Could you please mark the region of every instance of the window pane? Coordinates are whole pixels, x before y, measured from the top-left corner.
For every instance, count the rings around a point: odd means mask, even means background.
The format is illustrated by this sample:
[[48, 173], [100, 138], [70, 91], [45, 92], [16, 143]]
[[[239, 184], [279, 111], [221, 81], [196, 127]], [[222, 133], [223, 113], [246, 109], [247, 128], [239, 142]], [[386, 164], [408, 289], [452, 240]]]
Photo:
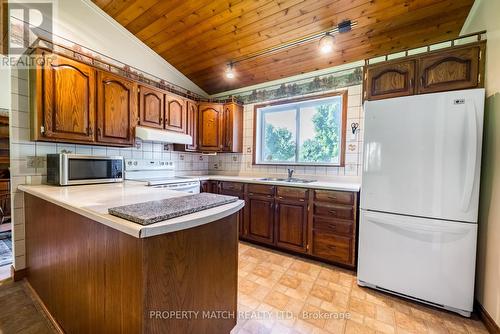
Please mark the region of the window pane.
[[313, 164], [340, 165], [341, 159], [341, 149], [344, 138], [344, 129], [342, 129], [342, 119], [344, 104], [343, 95], [331, 97], [272, 105], [267, 106], [257, 109], [257, 126], [256, 133], [257, 137], [256, 158], [257, 164], [283, 164], [287, 165], [296, 164], [315, 165]]
[[312, 163], [337, 164], [340, 162], [341, 140], [341, 98], [330, 99], [307, 104], [300, 107], [299, 157], [298, 162], [303, 163]]
[[296, 158], [296, 109], [285, 109], [287, 110], [273, 111], [271, 110], [263, 112], [263, 118], [261, 132], [263, 136], [262, 141], [262, 162], [294, 162]]

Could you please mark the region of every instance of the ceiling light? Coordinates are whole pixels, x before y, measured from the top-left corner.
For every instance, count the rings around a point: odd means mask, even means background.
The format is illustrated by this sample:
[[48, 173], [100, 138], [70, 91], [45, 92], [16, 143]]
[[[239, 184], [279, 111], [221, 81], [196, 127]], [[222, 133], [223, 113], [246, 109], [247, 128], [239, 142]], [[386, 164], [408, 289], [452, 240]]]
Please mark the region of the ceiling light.
[[233, 68], [233, 64], [231, 63], [229, 63], [226, 68], [225, 73], [226, 78], [231, 79], [233, 79], [235, 76]]
[[319, 43], [319, 48], [321, 52], [325, 54], [333, 51], [335, 39], [328, 31], [320, 40]]

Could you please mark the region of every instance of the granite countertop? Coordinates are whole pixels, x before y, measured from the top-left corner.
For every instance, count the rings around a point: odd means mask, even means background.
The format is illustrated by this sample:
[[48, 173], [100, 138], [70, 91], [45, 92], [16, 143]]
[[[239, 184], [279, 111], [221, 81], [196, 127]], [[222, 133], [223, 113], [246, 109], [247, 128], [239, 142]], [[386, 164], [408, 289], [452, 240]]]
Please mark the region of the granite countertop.
[[[228, 181], [261, 184], [271, 184], [283, 186], [296, 187], [315, 189], [329, 190], [348, 191], [359, 192], [361, 187], [361, 180], [357, 177], [330, 177], [304, 176], [295, 176], [299, 178], [312, 179], [317, 179], [317, 181], [309, 183], [303, 183], [279, 181], [272, 181], [260, 180], [260, 179], [268, 176], [244, 175], [240, 176], [224, 175], [199, 175], [197, 176], [190, 176], [201, 180], [205, 180]], [[273, 174], [268, 177], [273, 177], [286, 178], [286, 175], [278, 174]]]
[[235, 202], [239, 199], [233, 196], [219, 195], [207, 193], [196, 194], [159, 200], [144, 202], [111, 208], [107, 209], [110, 214], [144, 225], [147, 225], [189, 214]]
[[215, 221], [237, 212], [244, 207], [244, 201], [241, 200], [201, 211], [166, 220], [145, 226], [109, 214], [109, 208], [145, 202], [182, 197], [191, 194], [160, 188], [148, 187], [144, 182], [127, 181], [122, 183], [115, 183], [88, 185], [68, 186], [64, 187], [47, 185], [20, 185], [17, 189], [38, 197], [110, 227], [138, 238], [142, 238], [191, 228]]

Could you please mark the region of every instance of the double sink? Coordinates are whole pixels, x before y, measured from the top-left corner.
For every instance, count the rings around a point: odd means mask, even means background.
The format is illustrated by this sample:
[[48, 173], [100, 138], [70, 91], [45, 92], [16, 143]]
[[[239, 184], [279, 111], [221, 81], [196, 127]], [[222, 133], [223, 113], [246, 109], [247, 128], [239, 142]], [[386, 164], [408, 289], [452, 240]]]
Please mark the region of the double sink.
[[301, 183], [305, 184], [315, 182], [316, 180], [303, 179], [297, 178], [277, 178], [265, 177], [267, 178], [262, 178], [256, 179], [260, 181], [280, 182], [299, 183]]

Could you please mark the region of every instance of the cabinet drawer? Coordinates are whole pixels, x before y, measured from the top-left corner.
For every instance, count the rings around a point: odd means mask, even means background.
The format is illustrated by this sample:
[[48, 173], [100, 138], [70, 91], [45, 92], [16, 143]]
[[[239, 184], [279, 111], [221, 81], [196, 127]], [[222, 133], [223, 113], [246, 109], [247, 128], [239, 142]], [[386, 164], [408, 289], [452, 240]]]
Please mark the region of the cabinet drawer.
[[228, 190], [226, 191], [239, 192], [243, 192], [244, 190], [244, 185], [243, 183], [227, 182], [220, 182], [220, 189], [223, 191]]
[[315, 190], [314, 193], [314, 198], [316, 201], [336, 203], [343, 204], [352, 204], [354, 203], [354, 199], [355, 193], [351, 192], [335, 191], [319, 190]]
[[248, 193], [250, 196], [254, 194], [267, 195], [274, 195], [275, 186], [271, 185], [252, 184], [248, 184]]
[[351, 264], [352, 244], [352, 238], [344, 237], [318, 230], [313, 230], [313, 244], [312, 255], [323, 258], [330, 261], [339, 262], [347, 264]]
[[320, 230], [332, 233], [336, 233], [351, 236], [353, 235], [354, 221], [342, 221], [324, 218], [322, 217], [314, 217], [313, 222], [313, 230]]
[[277, 187], [277, 195], [279, 199], [292, 199], [301, 201], [305, 201], [307, 199], [308, 191], [307, 189], [296, 188], [288, 187]]
[[338, 205], [330, 205], [323, 203], [314, 203], [314, 215], [327, 217], [334, 218], [350, 220], [354, 219], [354, 211], [353, 207]]

